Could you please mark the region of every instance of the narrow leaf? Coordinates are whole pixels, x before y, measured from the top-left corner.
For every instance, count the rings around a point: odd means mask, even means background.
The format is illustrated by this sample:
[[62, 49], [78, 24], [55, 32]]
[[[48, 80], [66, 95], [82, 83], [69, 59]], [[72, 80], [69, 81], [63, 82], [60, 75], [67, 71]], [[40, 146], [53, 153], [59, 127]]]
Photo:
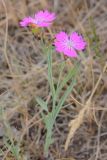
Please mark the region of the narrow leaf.
[[74, 66], [72, 70], [69, 71], [67, 75], [64, 79], [60, 84], [56, 91], [54, 102], [55, 101], [57, 100], [60, 93], [62, 89], [70, 79], [76, 75], [78, 71], [79, 65], [80, 64], [76, 64], [76, 66]]
[[73, 79], [71, 85], [70, 83], [70, 87], [69, 85], [68, 87], [64, 94], [59, 101], [59, 102], [57, 106], [53, 111], [55, 113], [53, 113], [55, 120], [60, 111], [63, 106], [63, 105], [66, 100], [68, 96], [71, 92], [73, 88], [76, 83], [76, 81], [77, 80]]
[[54, 82], [53, 82], [52, 69], [52, 49], [49, 49], [48, 54], [48, 79], [50, 86], [50, 88], [52, 93], [52, 97], [54, 97], [55, 93]]
[[37, 104], [38, 103], [41, 107], [42, 109], [48, 112], [48, 110], [47, 103], [40, 98], [41, 97], [36, 97]]

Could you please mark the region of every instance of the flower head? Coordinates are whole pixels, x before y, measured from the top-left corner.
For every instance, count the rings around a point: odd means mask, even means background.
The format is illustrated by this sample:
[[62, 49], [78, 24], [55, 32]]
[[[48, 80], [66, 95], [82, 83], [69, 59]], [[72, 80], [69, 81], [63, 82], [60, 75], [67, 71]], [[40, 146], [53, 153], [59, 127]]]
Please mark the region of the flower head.
[[25, 27], [29, 26], [36, 27], [46, 27], [50, 26], [55, 18], [56, 18], [55, 13], [51, 13], [46, 10], [44, 11], [40, 11], [34, 14], [36, 15], [33, 17], [27, 17], [23, 19], [20, 23], [20, 26]]
[[61, 53], [63, 52], [65, 56], [66, 55], [69, 57], [77, 57], [77, 51], [83, 51], [81, 50], [85, 49], [86, 45], [86, 43], [81, 35], [80, 35], [76, 32], [74, 32], [69, 35], [68, 36], [65, 32], [61, 32], [57, 34], [56, 34], [55, 38], [56, 38], [54, 42], [54, 44], [56, 48], [57, 51]]

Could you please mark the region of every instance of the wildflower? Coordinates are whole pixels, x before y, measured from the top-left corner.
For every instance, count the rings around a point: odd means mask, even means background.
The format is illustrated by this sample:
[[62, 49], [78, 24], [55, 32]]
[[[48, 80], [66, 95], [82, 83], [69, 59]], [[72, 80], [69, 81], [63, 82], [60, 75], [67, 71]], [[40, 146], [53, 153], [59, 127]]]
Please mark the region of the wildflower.
[[44, 11], [40, 11], [34, 14], [36, 15], [33, 17], [28, 17], [24, 18], [20, 23], [20, 26], [25, 27], [30, 26], [34, 28], [35, 27], [46, 27], [50, 26], [55, 18], [56, 18], [55, 13], [51, 13], [46, 10]]
[[63, 51], [64, 55], [65, 55], [69, 57], [77, 57], [77, 51], [83, 51], [81, 50], [85, 49], [86, 45], [86, 43], [81, 35], [80, 35], [76, 32], [74, 32], [69, 35], [68, 35], [64, 32], [61, 31], [60, 33], [56, 34], [55, 38], [56, 38], [54, 42], [55, 48], [56, 46], [56, 51], [60, 52], [61, 54]]

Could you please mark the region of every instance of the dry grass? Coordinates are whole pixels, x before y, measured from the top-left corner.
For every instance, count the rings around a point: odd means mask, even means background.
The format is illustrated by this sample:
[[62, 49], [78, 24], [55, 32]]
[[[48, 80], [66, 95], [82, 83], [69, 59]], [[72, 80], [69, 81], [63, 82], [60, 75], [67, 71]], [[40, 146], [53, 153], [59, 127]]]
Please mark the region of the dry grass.
[[[107, 38], [107, 0], [77, 0], [79, 1], [71, 0], [18, 0], [1, 0], [0, 3], [0, 147], [2, 150], [0, 160], [16, 160], [10, 148], [6, 143], [14, 142], [14, 148], [18, 143], [20, 151], [19, 154], [21, 160], [44, 160], [43, 152], [45, 133], [45, 128], [40, 116], [40, 110], [35, 101], [35, 97], [38, 96], [42, 97], [47, 100], [49, 99], [49, 89], [47, 81], [47, 65], [39, 41], [35, 39], [31, 33], [19, 27], [18, 22], [25, 16], [31, 14], [40, 9], [48, 8], [50, 10], [55, 11], [57, 15], [57, 19], [55, 23], [52, 27], [52, 32], [55, 33], [60, 30], [64, 30], [70, 32], [76, 30], [84, 34], [88, 42], [86, 57], [83, 57], [81, 70], [77, 80], [78, 82], [72, 93], [67, 100], [65, 105], [56, 121], [53, 132], [53, 135], [55, 140], [54, 144], [50, 147], [48, 160], [106, 160], [107, 154], [107, 75], [107, 71], [105, 65], [107, 62]], [[59, 58], [55, 56], [53, 66], [56, 69], [59, 62]], [[66, 151], [64, 150], [64, 146], [67, 139], [66, 147]], [[70, 131], [68, 125], [68, 124], [70, 124]], [[97, 37], [95, 31], [96, 29]], [[55, 75], [57, 75], [56, 71]]]

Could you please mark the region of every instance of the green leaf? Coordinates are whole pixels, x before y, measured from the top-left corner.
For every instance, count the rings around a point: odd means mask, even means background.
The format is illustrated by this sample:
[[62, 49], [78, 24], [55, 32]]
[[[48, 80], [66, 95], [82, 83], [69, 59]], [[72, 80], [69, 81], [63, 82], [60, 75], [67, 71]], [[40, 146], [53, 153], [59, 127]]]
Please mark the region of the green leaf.
[[65, 61], [60, 64], [62, 65], [58, 67], [60, 67], [60, 71], [58, 80], [57, 87], [56, 87], [58, 90], [58, 86], [59, 87], [62, 75], [65, 65]]
[[48, 55], [47, 54], [48, 58], [47, 56], [48, 64], [48, 79], [50, 86], [50, 87], [52, 94], [53, 99], [55, 95], [55, 90], [54, 85], [52, 73], [52, 53], [53, 49], [51, 48], [49, 48]]
[[52, 131], [54, 123], [54, 120], [52, 116], [52, 112], [49, 113], [49, 111], [47, 116], [46, 116], [44, 120], [46, 127], [47, 130], [46, 135], [45, 144], [44, 148], [45, 154], [47, 154], [49, 147], [53, 142], [52, 135]]
[[74, 78], [77, 73], [79, 68], [79, 64], [77, 62], [76, 66], [72, 67], [74, 68], [72, 69], [68, 72], [67, 77], [66, 75], [63, 81], [62, 81], [56, 91], [54, 102], [55, 101], [57, 100], [60, 93], [62, 89], [70, 79], [74, 76]]
[[48, 112], [48, 110], [47, 103], [40, 98], [41, 97], [36, 97], [37, 104], [38, 103], [41, 107], [42, 109]]
[[76, 83], [76, 79], [73, 79], [71, 85], [70, 83], [70, 87], [69, 85], [68, 87], [64, 94], [59, 101], [58, 105], [57, 106], [53, 111], [54, 118], [55, 120], [60, 111], [63, 106], [63, 105], [66, 100], [68, 96], [71, 92], [73, 88]]

